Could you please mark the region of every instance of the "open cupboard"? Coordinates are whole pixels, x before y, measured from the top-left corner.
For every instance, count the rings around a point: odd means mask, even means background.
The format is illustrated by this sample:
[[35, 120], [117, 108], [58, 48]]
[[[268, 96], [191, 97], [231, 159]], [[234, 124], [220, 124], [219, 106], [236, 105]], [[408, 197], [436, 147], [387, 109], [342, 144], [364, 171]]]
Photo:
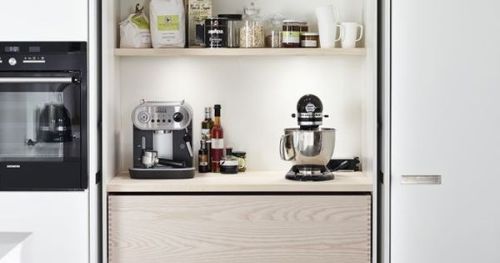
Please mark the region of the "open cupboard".
[[[138, 1], [126, 0], [103, 1], [103, 67], [103, 175], [104, 189], [110, 184], [116, 186], [116, 179], [125, 177], [132, 162], [132, 131], [131, 112], [141, 99], [150, 100], [184, 100], [193, 107], [194, 148], [196, 152], [199, 147], [200, 135], [200, 124], [205, 106], [222, 105], [222, 124], [224, 128], [226, 142], [236, 150], [247, 151], [248, 173], [236, 175], [242, 177], [272, 173], [271, 178], [282, 178], [290, 167], [290, 163], [281, 160], [278, 151], [279, 140], [284, 128], [297, 126], [296, 120], [289, 117], [295, 110], [296, 102], [303, 94], [313, 93], [322, 99], [326, 113], [332, 117], [325, 120], [323, 126], [336, 128], [337, 132], [334, 158], [351, 158], [359, 155], [362, 162], [362, 173], [355, 176], [364, 176], [372, 180], [370, 191], [345, 192], [341, 195], [351, 196], [371, 212], [368, 216], [370, 227], [367, 232], [371, 238], [369, 260], [376, 261], [376, 217], [377, 109], [377, 2], [368, 0], [291, 0], [253, 1], [259, 6], [264, 17], [277, 12], [287, 17], [304, 19], [308, 21], [312, 31], [318, 30], [314, 13], [315, 7], [333, 3], [338, 9], [342, 21], [353, 21], [365, 25], [365, 34], [361, 48], [351, 49], [178, 49], [119, 49], [119, 23], [132, 11]], [[256, 184], [251, 192], [256, 198], [254, 205], [261, 206], [259, 194], [277, 196], [277, 202], [287, 206], [293, 203], [286, 198], [299, 195], [314, 194], [305, 199], [313, 203], [316, 197], [315, 189], [324, 194], [318, 197], [331, 198], [332, 207], [341, 206], [337, 190], [324, 191], [322, 186], [310, 185], [294, 188], [267, 189]], [[110, 202], [103, 205], [104, 220], [103, 225], [109, 226], [109, 220], [117, 221], [116, 214], [111, 216], [107, 204], [124, 204], [128, 194], [133, 193], [144, 199], [149, 193], [138, 186], [124, 190], [103, 190], [103, 200]], [[213, 13], [239, 13], [252, 1], [242, 0], [213, 0]], [[223, 209], [216, 190], [205, 193], [213, 197], [214, 202], [207, 201], [214, 210]], [[107, 251], [118, 243], [108, 243], [108, 228], [104, 227], [103, 250]], [[202, 190], [195, 192], [184, 191], [182, 196], [190, 205], [196, 202], [188, 198], [191, 192], [194, 197], [206, 192]], [[166, 186], [165, 190], [154, 191], [154, 196], [160, 195], [165, 199], [175, 191]], [[274, 262], [259, 257], [253, 262]], [[231, 182], [237, 190], [238, 180], [231, 177]], [[325, 262], [312, 256], [310, 262]], [[246, 196], [242, 196], [243, 202], [253, 203]], [[327, 217], [326, 222], [334, 223], [336, 219]], [[108, 253], [104, 253], [104, 262], [108, 261]], [[211, 262], [194, 260], [177, 262]], [[191, 209], [192, 217], [200, 214]], [[368, 204], [362, 197], [370, 196]], [[163, 204], [157, 206], [164, 214]], [[329, 259], [342, 259], [338, 255]], [[230, 192], [239, 196], [238, 190]], [[364, 258], [355, 262], [367, 262]], [[362, 221], [366, 215], [359, 214]]]

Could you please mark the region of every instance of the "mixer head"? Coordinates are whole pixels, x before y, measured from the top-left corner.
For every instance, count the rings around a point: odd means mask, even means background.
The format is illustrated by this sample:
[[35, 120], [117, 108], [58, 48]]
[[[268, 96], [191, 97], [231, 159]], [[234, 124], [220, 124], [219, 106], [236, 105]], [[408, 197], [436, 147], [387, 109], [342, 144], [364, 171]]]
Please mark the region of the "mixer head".
[[321, 124], [322, 126], [323, 117], [327, 118], [329, 115], [323, 115], [323, 105], [320, 99], [316, 96], [312, 94], [303, 95], [299, 100], [297, 104], [297, 114], [292, 114], [292, 117], [297, 118], [297, 122], [301, 129], [309, 130], [312, 129], [317, 129]]

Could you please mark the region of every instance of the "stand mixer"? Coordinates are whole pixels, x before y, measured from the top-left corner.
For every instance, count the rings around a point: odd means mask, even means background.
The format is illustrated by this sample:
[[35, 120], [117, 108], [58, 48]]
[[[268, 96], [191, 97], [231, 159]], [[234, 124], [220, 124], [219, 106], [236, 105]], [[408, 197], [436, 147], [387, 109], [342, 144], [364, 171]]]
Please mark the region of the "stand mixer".
[[323, 118], [327, 118], [329, 115], [323, 115], [323, 105], [320, 99], [316, 95], [309, 94], [300, 98], [297, 104], [297, 114], [292, 114], [292, 117], [297, 118], [299, 128], [291, 128], [285, 129], [280, 141], [280, 155], [283, 160], [288, 161], [292, 161], [294, 165], [286, 175], [286, 179], [302, 181], [322, 181], [335, 179], [333, 173], [326, 167], [332, 156], [335, 145], [335, 129], [331, 128], [319, 128], [322, 124]]

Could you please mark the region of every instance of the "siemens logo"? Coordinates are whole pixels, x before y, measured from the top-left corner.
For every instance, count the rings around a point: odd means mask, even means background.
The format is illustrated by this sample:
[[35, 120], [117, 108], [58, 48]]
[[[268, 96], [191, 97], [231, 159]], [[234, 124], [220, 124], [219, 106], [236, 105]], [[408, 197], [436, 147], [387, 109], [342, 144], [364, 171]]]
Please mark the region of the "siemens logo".
[[19, 169], [21, 166], [17, 164], [12, 164], [10, 165], [6, 165], [6, 168], [11, 169]]

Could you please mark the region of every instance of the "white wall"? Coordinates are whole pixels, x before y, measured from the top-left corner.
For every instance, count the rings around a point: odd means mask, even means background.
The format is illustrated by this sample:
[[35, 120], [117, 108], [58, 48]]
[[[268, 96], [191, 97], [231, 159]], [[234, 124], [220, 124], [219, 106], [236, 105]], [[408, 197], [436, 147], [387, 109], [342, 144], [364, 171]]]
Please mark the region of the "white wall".
[[129, 58], [121, 60], [121, 103], [122, 117], [121, 142], [122, 162], [121, 169], [126, 169], [132, 164], [131, 145], [132, 127], [130, 114], [141, 98], [159, 100], [185, 100], [192, 105], [194, 113], [195, 149], [199, 147], [200, 122], [203, 118], [203, 107], [218, 103], [222, 104], [222, 124], [225, 131], [225, 143], [237, 150], [246, 150], [249, 168], [260, 170], [286, 169], [291, 165], [279, 159], [278, 148], [279, 140], [284, 128], [297, 126], [296, 121], [289, 116], [295, 112], [296, 102], [303, 94], [312, 93], [318, 95], [323, 101], [325, 113], [331, 114], [331, 118], [325, 120], [324, 126], [337, 128], [336, 157], [346, 157], [359, 156], [361, 152], [361, 99], [364, 82], [363, 58], [315, 58], [294, 57], [290, 58], [190, 58]]
[[[218, 103], [222, 104], [222, 124], [225, 130], [226, 145], [232, 146], [234, 150], [246, 151], [249, 168], [253, 170], [287, 170], [291, 164], [280, 160], [278, 152], [279, 138], [285, 128], [296, 126], [296, 121], [289, 116], [295, 111], [296, 101], [304, 94], [311, 93], [318, 95], [323, 101], [326, 114], [330, 114], [331, 118], [325, 120], [324, 126], [337, 128], [337, 141], [334, 158], [360, 156], [362, 152], [361, 138], [362, 128], [362, 106], [367, 82], [365, 68], [366, 61], [364, 57], [286, 57], [202, 58], [120, 58], [121, 125], [120, 144], [117, 149], [120, 154], [120, 170], [127, 170], [132, 164], [132, 127], [130, 114], [141, 98], [152, 100], [185, 100], [194, 108], [194, 143], [196, 152], [199, 146], [200, 123], [203, 117], [203, 108]], [[363, 22], [363, 1], [357, 0], [330, 1], [326, 0], [282, 0], [278, 1], [256, 1], [262, 10], [263, 18], [275, 12], [290, 18], [305, 19], [310, 23], [312, 31], [317, 29], [313, 11], [316, 6], [333, 3], [338, 7], [342, 20]], [[238, 12], [251, 1], [242, 0], [234, 1], [214, 0], [214, 14]], [[136, 1], [122, 0], [120, 8], [122, 19], [131, 10]]]

